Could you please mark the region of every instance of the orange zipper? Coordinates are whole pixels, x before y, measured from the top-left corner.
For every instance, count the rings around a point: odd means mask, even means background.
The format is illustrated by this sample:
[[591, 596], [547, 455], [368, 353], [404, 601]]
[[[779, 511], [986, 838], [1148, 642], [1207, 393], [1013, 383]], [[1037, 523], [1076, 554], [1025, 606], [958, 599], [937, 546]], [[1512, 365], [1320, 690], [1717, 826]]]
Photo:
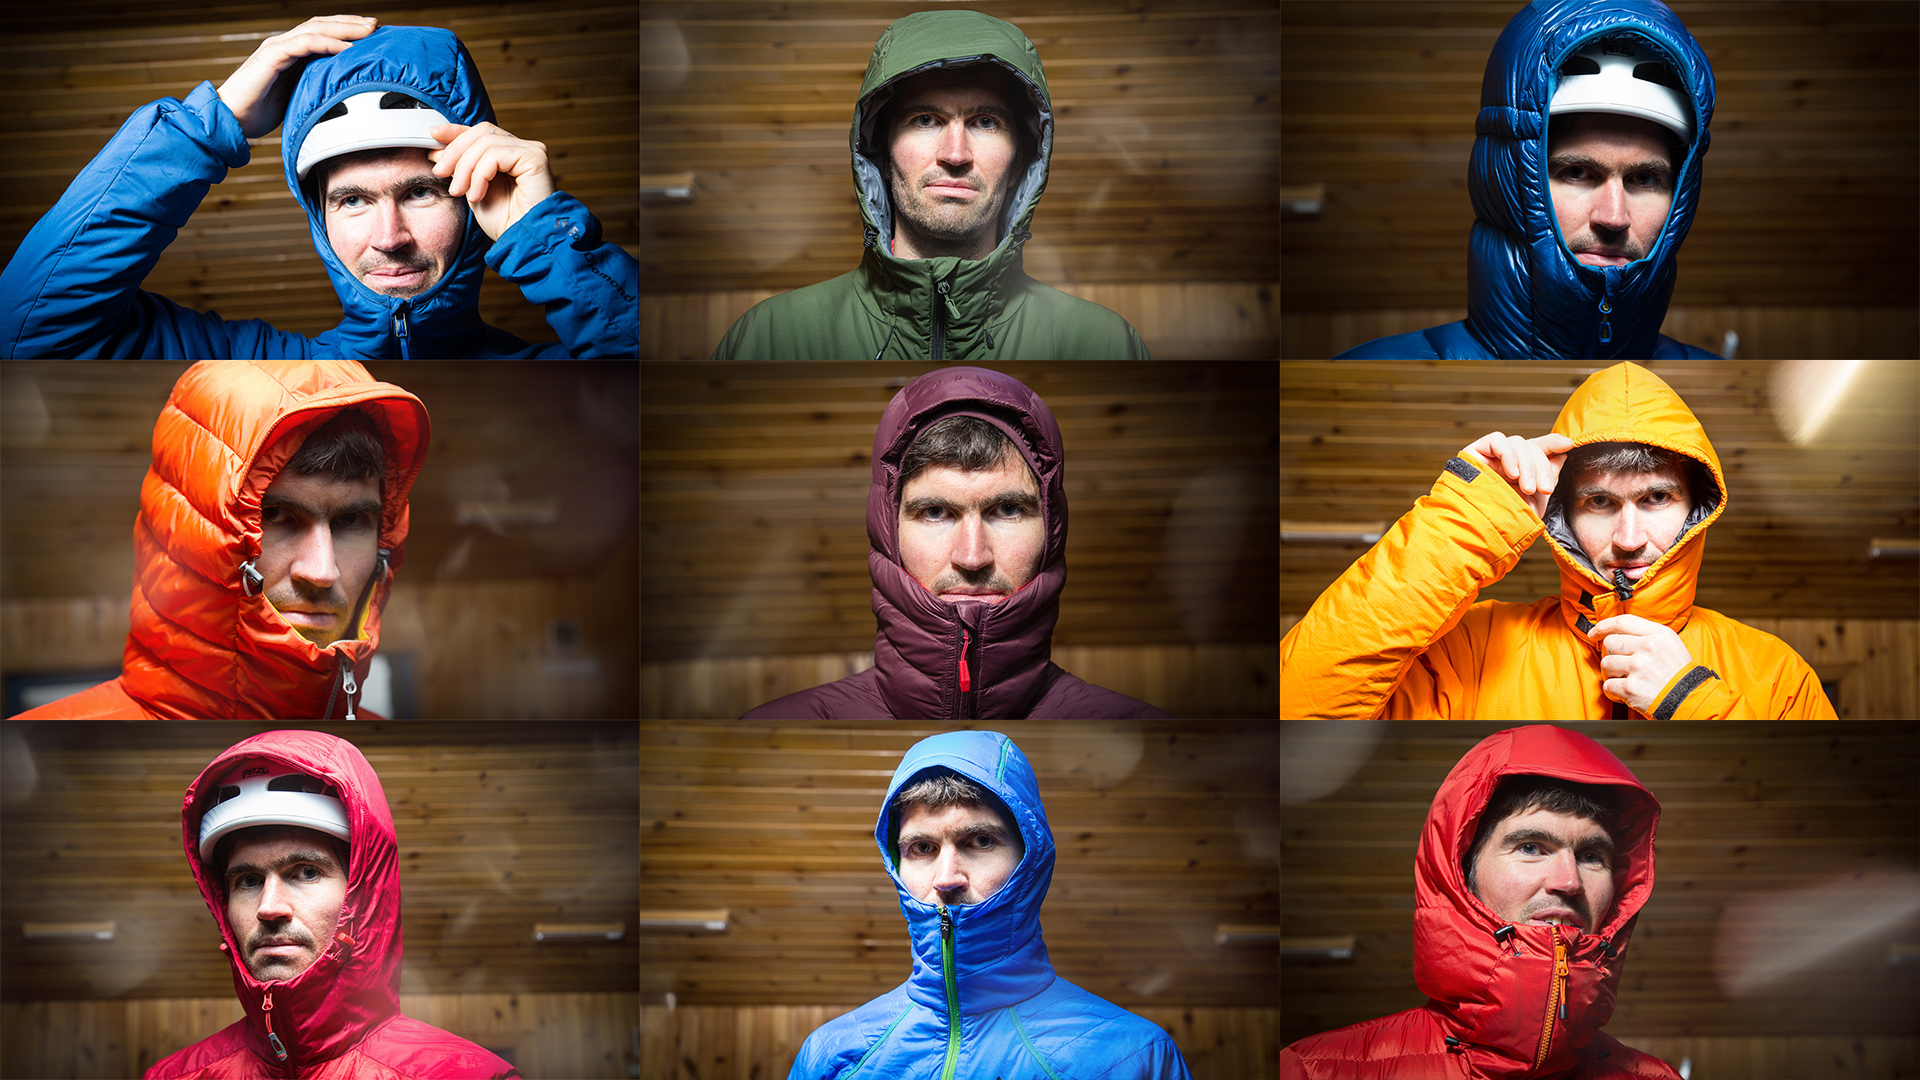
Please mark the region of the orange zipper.
[[1546, 1014], [1533, 1068], [1540, 1068], [1546, 1061], [1549, 1054], [1556, 1017], [1564, 1021], [1566, 1014], [1567, 981], [1569, 974], [1566, 946], [1556, 926], [1554, 931], [1555, 969], [1550, 984]]

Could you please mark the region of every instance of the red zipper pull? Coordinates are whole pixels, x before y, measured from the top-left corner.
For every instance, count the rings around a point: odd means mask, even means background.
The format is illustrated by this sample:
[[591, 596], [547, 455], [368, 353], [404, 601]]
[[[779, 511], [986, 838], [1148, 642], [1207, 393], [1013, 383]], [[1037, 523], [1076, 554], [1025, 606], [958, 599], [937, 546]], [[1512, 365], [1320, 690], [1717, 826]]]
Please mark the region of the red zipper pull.
[[969, 632], [963, 629], [963, 643], [959, 659], [958, 676], [959, 688], [961, 692], [970, 692], [970, 676], [966, 660], [966, 654], [970, 638]]

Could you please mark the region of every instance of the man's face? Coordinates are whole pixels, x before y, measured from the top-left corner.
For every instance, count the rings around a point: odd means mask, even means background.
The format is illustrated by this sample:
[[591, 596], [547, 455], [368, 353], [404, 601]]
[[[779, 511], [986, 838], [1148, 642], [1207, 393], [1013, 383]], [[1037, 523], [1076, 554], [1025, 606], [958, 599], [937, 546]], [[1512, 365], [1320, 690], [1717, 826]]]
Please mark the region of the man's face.
[[1573, 113], [1552, 119], [1548, 167], [1552, 201], [1563, 239], [1578, 261], [1591, 267], [1619, 266], [1646, 256], [1658, 238], [1673, 199], [1674, 175], [1666, 128], [1650, 121], [1609, 113]]
[[399, 297], [417, 296], [431, 288], [451, 267], [463, 236], [464, 216], [457, 200], [447, 194], [449, 179], [434, 176], [424, 149], [403, 147], [387, 157], [346, 162], [332, 169], [326, 178], [323, 206], [328, 239], [337, 256], [359, 280], [378, 293]]
[[888, 140], [891, 154], [890, 185], [895, 211], [894, 254], [902, 259], [951, 255], [977, 260], [992, 252], [1018, 146], [1014, 130], [1015, 108], [996, 79], [977, 67], [937, 70], [903, 81], [896, 90]]
[[323, 649], [348, 633], [352, 610], [376, 566], [381, 505], [378, 480], [339, 481], [322, 474], [300, 474], [284, 469], [265, 491], [262, 508], [262, 555], [257, 565], [267, 600], [299, 634]]
[[1591, 819], [1535, 808], [1511, 815], [1491, 829], [1475, 861], [1475, 892], [1500, 918], [1513, 925], [1543, 925], [1553, 922], [1577, 926], [1584, 932], [1593, 933], [1611, 913], [1615, 893], [1613, 844], [1605, 829]]
[[328, 837], [311, 830], [288, 827], [250, 832], [233, 845], [225, 873], [227, 919], [248, 970], [261, 982], [288, 981], [307, 969], [331, 944], [347, 885], [345, 867], [340, 866]]
[[1576, 538], [1603, 578], [1611, 582], [1614, 569], [1620, 569], [1633, 582], [1674, 543], [1690, 511], [1690, 484], [1683, 469], [1671, 466], [1648, 473], [1587, 473], [1575, 478], [1567, 505], [1567, 518]]
[[958, 804], [935, 810], [915, 804], [902, 822], [899, 840], [899, 876], [912, 895], [923, 902], [950, 906], [981, 903], [996, 893], [1017, 866], [1024, 849], [1019, 835], [995, 810]]
[[1045, 539], [1037, 484], [1028, 466], [1016, 455], [1007, 455], [993, 470], [969, 472], [942, 465], [930, 465], [913, 478], [902, 491], [898, 522], [903, 567], [919, 582], [942, 601], [998, 603], [1029, 582], [1037, 571]]

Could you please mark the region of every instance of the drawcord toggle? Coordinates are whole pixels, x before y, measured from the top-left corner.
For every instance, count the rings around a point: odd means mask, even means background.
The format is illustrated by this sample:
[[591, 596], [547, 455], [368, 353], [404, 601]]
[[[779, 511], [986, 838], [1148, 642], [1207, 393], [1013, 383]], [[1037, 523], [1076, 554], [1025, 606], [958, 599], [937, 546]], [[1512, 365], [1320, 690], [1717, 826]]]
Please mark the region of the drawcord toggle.
[[359, 689], [354, 678], [351, 661], [343, 653], [341, 659], [341, 668], [344, 692], [346, 696], [346, 713], [344, 719], [351, 721], [356, 719], [354, 696]]
[[255, 567], [252, 559], [240, 565], [243, 595], [250, 597], [259, 595], [262, 590], [264, 578]]
[[1624, 602], [1631, 599], [1634, 587], [1633, 583], [1628, 579], [1623, 570], [1616, 568], [1613, 572], [1614, 588], [1618, 599]]
[[1602, 299], [1599, 306], [1599, 311], [1601, 315], [1601, 320], [1599, 326], [1599, 341], [1604, 344], [1611, 342], [1611, 329], [1608, 317], [1612, 310], [1609, 300]]

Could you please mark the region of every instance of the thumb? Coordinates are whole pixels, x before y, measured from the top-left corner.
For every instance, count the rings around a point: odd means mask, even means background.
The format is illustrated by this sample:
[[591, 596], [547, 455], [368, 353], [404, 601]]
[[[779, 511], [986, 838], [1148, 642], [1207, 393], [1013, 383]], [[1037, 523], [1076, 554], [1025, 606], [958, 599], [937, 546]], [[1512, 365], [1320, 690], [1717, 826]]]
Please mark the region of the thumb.
[[1550, 454], [1564, 454], [1577, 445], [1571, 438], [1556, 432], [1551, 432], [1542, 438], [1541, 446], [1544, 451]]

